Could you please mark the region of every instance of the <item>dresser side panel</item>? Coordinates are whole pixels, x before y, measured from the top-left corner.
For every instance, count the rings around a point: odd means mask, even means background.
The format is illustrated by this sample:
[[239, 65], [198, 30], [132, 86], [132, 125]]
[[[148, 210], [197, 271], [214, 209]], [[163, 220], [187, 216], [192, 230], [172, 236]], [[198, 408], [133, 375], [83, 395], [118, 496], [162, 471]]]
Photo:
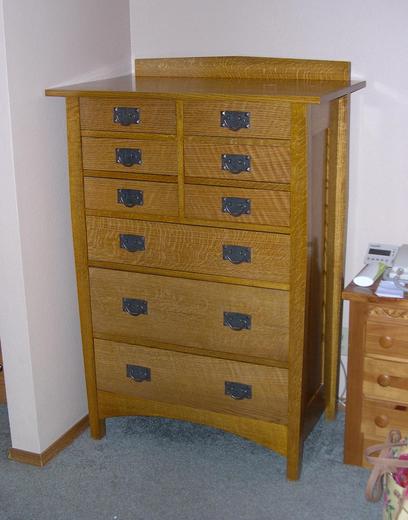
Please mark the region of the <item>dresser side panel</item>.
[[83, 184], [79, 102], [79, 98], [66, 98], [69, 170], [71, 205], [71, 213], [78, 295], [82, 339], [89, 413], [90, 427], [93, 438], [103, 437], [105, 433], [105, 422], [99, 418], [96, 388], [94, 351], [93, 342], [93, 331], [90, 299], [88, 265], [87, 242], [85, 214], [84, 188]]

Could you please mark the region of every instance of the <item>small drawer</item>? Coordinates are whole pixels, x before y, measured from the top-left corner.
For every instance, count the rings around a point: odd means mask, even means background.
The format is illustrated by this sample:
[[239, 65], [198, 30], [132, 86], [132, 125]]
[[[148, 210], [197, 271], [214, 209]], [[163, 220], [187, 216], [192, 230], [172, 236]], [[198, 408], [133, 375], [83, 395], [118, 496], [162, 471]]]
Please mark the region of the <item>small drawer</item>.
[[381, 322], [369, 320], [367, 321], [366, 338], [366, 344], [365, 349], [367, 354], [371, 354], [378, 355], [403, 358], [408, 360], [408, 324], [393, 323], [391, 317], [386, 321]]
[[290, 103], [282, 102], [277, 102], [264, 104], [255, 102], [235, 101], [217, 101], [211, 102], [192, 101], [184, 103], [184, 129], [186, 135], [200, 135], [234, 137], [263, 137], [285, 139], [290, 139]]
[[125, 98], [120, 99], [80, 98], [80, 108], [81, 130], [88, 130], [127, 132], [176, 134], [176, 113], [174, 101]]
[[221, 139], [216, 142], [208, 142], [202, 143], [186, 140], [184, 148], [185, 176], [250, 181], [258, 181], [284, 183], [290, 183], [290, 149], [289, 144], [285, 142], [275, 143], [268, 146], [241, 144], [231, 144], [231, 140]]
[[408, 363], [403, 363], [383, 360], [366, 357], [364, 361], [364, 371], [363, 390], [364, 396], [374, 399], [393, 401], [397, 403], [408, 403]]
[[364, 399], [363, 401], [361, 430], [365, 437], [381, 440], [385, 439], [389, 431], [395, 429], [400, 430], [403, 436], [408, 435], [408, 405], [403, 405], [392, 402], [383, 402]]
[[137, 181], [129, 181], [112, 179], [85, 177], [84, 181], [85, 205], [87, 209], [134, 214], [148, 214], [164, 216], [178, 216], [178, 190], [176, 184], [155, 182]]
[[90, 268], [91, 301], [94, 332], [100, 336], [116, 336], [124, 341], [142, 341], [143, 338], [162, 343], [244, 355], [286, 361], [288, 348], [288, 292], [284, 291], [186, 279], [103, 269]]
[[84, 137], [82, 140], [83, 170], [90, 170], [115, 171], [125, 172], [131, 174], [139, 173], [177, 175], [177, 153], [175, 141], [159, 140], [140, 140], [118, 139]]
[[[290, 240], [288, 235], [257, 232], [162, 223], [87, 216], [88, 251], [90, 260], [117, 262], [135, 265], [256, 280], [266, 280], [285, 283], [289, 283]], [[126, 236], [130, 245], [127, 249]], [[144, 247], [137, 247], [140, 243]]]
[[260, 224], [274, 226], [290, 226], [290, 192], [265, 190], [197, 185], [185, 185], [185, 217], [194, 219], [223, 221], [234, 223]]
[[187, 406], [202, 409], [282, 423], [287, 423], [288, 392], [287, 387], [287, 371], [282, 369], [175, 352], [101, 340], [95, 340], [96, 377], [98, 390], [150, 400]]

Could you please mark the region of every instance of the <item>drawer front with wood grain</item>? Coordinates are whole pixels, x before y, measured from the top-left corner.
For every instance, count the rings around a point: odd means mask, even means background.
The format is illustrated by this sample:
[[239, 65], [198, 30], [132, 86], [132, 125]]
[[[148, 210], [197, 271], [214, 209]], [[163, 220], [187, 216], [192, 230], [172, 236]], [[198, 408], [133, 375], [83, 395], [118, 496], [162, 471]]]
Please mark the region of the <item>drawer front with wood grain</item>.
[[238, 144], [236, 139], [221, 139], [210, 141], [199, 142], [186, 139], [184, 147], [185, 176], [246, 181], [258, 181], [284, 183], [290, 183], [290, 144], [284, 141], [271, 143], [270, 145]]
[[265, 190], [212, 186], [185, 185], [185, 216], [192, 219], [226, 221], [232, 223], [245, 223], [287, 227], [290, 223], [290, 192]]
[[364, 361], [364, 371], [363, 392], [364, 396], [374, 399], [393, 401], [399, 403], [408, 403], [408, 364], [404, 363], [383, 360], [366, 357]]
[[287, 423], [287, 370], [278, 368], [256, 365], [144, 347], [100, 340], [95, 340], [96, 377], [98, 390], [155, 401], [171, 403], [224, 413], [250, 417], [282, 423]]
[[385, 440], [389, 431], [395, 429], [400, 430], [404, 438], [408, 433], [408, 406], [392, 402], [368, 400], [369, 399], [363, 399], [362, 415], [361, 430], [365, 437], [381, 440]]
[[390, 317], [387, 321], [377, 321], [367, 320], [366, 338], [366, 344], [365, 349], [367, 354], [377, 355], [401, 358], [408, 360], [408, 324], [394, 323]]
[[99, 98], [80, 98], [80, 106], [81, 130], [87, 130], [128, 132], [176, 134], [176, 113], [174, 101], [160, 100], [136, 99], [124, 98], [120, 99], [114, 98], [103, 99]]
[[139, 181], [130, 181], [111, 179], [89, 177], [85, 177], [84, 182], [85, 204], [87, 209], [122, 213], [128, 213], [133, 215], [144, 214], [164, 216], [178, 216], [178, 191], [177, 184], [157, 182]]
[[141, 342], [145, 339], [167, 344], [201, 348], [208, 350], [286, 361], [288, 346], [288, 292], [284, 291], [210, 282], [102, 269], [90, 268], [91, 301], [94, 332], [97, 337], [114, 337], [122, 341]]
[[177, 171], [177, 151], [174, 141], [168, 140], [150, 140], [142, 139], [138, 140], [83, 137], [82, 142], [83, 166], [84, 170], [118, 171], [133, 174], [138, 173], [157, 174], [176, 175]]
[[190, 101], [184, 103], [184, 129], [186, 135], [200, 135], [232, 137], [254, 137], [286, 139], [290, 139], [290, 103], [284, 102], [277, 102], [264, 104], [255, 102], [239, 101], [210, 101], [206, 102], [198, 101]]
[[90, 260], [117, 262], [134, 265], [224, 276], [254, 280], [265, 280], [289, 284], [290, 240], [288, 235], [195, 226], [87, 216], [88, 251]]

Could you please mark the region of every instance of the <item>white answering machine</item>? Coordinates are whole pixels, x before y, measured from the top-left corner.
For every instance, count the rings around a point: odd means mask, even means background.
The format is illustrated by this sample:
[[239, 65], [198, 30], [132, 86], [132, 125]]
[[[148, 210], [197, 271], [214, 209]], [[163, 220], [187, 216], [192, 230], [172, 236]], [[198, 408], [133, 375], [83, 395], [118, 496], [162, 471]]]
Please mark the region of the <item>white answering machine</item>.
[[367, 287], [372, 285], [377, 278], [384, 274], [384, 278], [388, 280], [394, 280], [395, 285], [402, 289], [401, 284], [408, 281], [408, 243], [400, 246], [376, 243], [369, 243], [364, 260], [365, 266], [353, 280], [357, 285]]

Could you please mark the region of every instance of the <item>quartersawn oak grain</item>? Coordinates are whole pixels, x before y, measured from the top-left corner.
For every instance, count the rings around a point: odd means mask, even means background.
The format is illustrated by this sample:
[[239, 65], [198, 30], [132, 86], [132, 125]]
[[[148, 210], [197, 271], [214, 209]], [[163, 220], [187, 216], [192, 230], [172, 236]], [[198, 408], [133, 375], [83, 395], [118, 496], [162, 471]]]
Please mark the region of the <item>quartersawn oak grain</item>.
[[[287, 373], [285, 369], [250, 364], [148, 348], [147, 347], [96, 340], [96, 365], [98, 390], [156, 401], [181, 405], [273, 421], [284, 424], [287, 420]], [[240, 382], [252, 386], [252, 399], [235, 400], [225, 394], [225, 381]], [[148, 367], [151, 369], [151, 380], [139, 384], [126, 376], [126, 364]]]
[[[265, 280], [283, 283], [289, 283], [290, 238], [286, 235], [201, 227], [190, 228], [192, 226], [165, 223], [95, 217], [87, 216], [88, 252], [91, 261], [105, 261], [159, 268], [210, 274], [255, 280]], [[251, 248], [251, 263], [234, 264], [223, 259], [223, 245], [239, 245]], [[144, 251], [131, 252], [119, 247], [119, 234], [130, 234], [144, 237]]]
[[[178, 189], [176, 184], [156, 182], [134, 181], [130, 181], [90, 177], [84, 178], [85, 205], [87, 209], [96, 210], [101, 210], [122, 213], [129, 213], [130, 215], [147, 214], [166, 216], [178, 216]], [[118, 190], [127, 189], [143, 191], [143, 204], [130, 207], [118, 202]]]
[[[158, 100], [129, 100], [128, 98], [106, 99], [90, 98], [82, 97], [80, 101], [81, 129], [84, 131], [88, 130], [124, 132], [129, 133], [136, 132], [171, 134], [175, 134], [176, 130], [176, 114], [174, 101]], [[138, 124], [123, 125], [114, 122], [114, 107], [131, 107], [139, 109], [140, 121]]]
[[[235, 353], [287, 361], [288, 321], [288, 292], [284, 291], [216, 283], [103, 269], [90, 268], [92, 311], [94, 332], [100, 334], [116, 334], [122, 337], [139, 338], [143, 345], [143, 338], [174, 344]], [[224, 312], [236, 312], [250, 315], [252, 319], [251, 330], [234, 331], [224, 324]], [[132, 316], [122, 310], [122, 298], [133, 298], [148, 301], [148, 311], [146, 315]]]
[[[48, 95], [105, 99], [107, 105], [119, 99], [132, 102], [165, 101], [176, 104], [176, 135], [162, 132], [164, 127], [138, 133], [137, 140], [141, 146], [161, 147], [151, 156], [157, 167], [132, 171], [112, 168], [112, 147], [107, 166], [99, 167], [97, 149], [90, 167], [84, 168], [88, 176], [135, 180], [135, 172], [140, 171], [140, 180], [168, 183], [172, 177], [178, 189], [179, 215], [138, 214], [98, 209], [86, 209], [87, 216], [125, 218], [133, 221], [175, 223], [189, 226], [193, 234], [200, 227], [290, 234], [289, 282], [277, 289], [279, 283], [215, 275], [116, 263], [104, 260], [93, 261], [91, 272], [115, 273], [117, 268], [125, 277], [138, 276], [137, 290], [153, 287], [146, 283], [147, 277], [154, 279], [155, 300], [166, 307], [167, 314], [181, 307], [189, 310], [167, 323], [172, 335], [176, 327], [187, 327], [183, 338], [171, 338], [159, 326], [150, 328], [144, 337], [138, 338], [132, 329], [99, 332], [88, 319], [89, 290], [84, 270], [90, 263], [85, 254], [84, 218], [78, 110], [75, 117], [74, 141], [70, 142], [75, 161], [76, 190], [73, 199], [73, 209], [78, 205], [81, 224], [74, 233], [75, 249], [80, 251], [76, 267], [84, 274], [80, 280], [81, 312], [86, 311], [82, 329], [84, 340], [85, 361], [91, 415], [102, 427], [104, 417], [126, 413], [168, 416], [220, 427], [269, 446], [288, 457], [287, 476], [293, 479], [299, 476], [303, 441], [324, 407], [324, 386], [316, 387], [321, 366], [321, 349], [316, 342], [321, 324], [325, 323], [326, 378], [328, 402], [333, 401], [336, 375], [335, 358], [331, 354], [338, 338], [340, 262], [343, 237], [336, 241], [337, 224], [325, 226], [324, 244], [320, 243], [315, 223], [324, 203], [321, 187], [321, 167], [316, 180], [314, 164], [324, 164], [324, 139], [328, 133], [328, 150], [326, 203], [340, 204], [340, 221], [343, 215], [342, 182], [346, 179], [348, 127], [347, 111], [344, 102], [335, 101], [327, 133], [327, 110], [311, 111], [311, 104], [325, 105], [364, 87], [366, 83], [349, 81], [350, 64], [342, 62], [226, 57], [143, 61], [141, 75], [117, 78], [47, 90]], [[143, 346], [162, 351], [244, 363], [249, 367], [261, 364], [287, 370], [288, 426], [274, 422], [178, 404], [166, 403], [98, 390], [95, 403], [93, 353], [90, 349], [89, 337], [92, 332], [98, 339]], [[206, 176], [203, 169], [199, 176], [184, 171], [184, 144], [225, 144], [225, 138], [234, 146], [268, 146], [278, 140], [290, 148], [290, 182], [240, 181]], [[233, 352], [216, 338], [208, 338], [208, 326], [202, 325], [202, 316], [213, 312], [208, 296], [197, 302], [202, 285], [218, 288], [211, 293], [217, 302], [223, 302], [229, 294], [233, 303], [261, 301], [267, 317], [261, 323], [271, 328], [271, 318], [278, 320], [265, 348], [256, 318], [257, 339], [252, 348], [240, 346]], [[261, 197], [266, 213], [257, 212], [258, 221], [218, 219], [208, 203], [210, 191], [221, 189], [233, 196]], [[233, 133], [220, 127], [220, 110], [251, 108], [251, 126]], [[119, 132], [106, 129], [83, 129], [82, 138], [101, 144], [101, 154], [107, 141], [114, 142], [117, 134], [128, 144], [134, 142], [132, 131]], [[100, 301], [105, 298], [105, 308], [117, 311], [116, 283], [104, 292], [104, 281], [95, 303], [103, 315]], [[321, 272], [324, 294], [321, 308], [321, 281], [313, 279], [320, 268], [313, 258], [317, 247], [319, 260], [325, 257], [328, 276]], [[201, 347], [189, 347], [179, 343], [197, 331], [200, 341], [205, 329], [206, 339]], [[195, 190], [194, 206], [201, 206], [198, 216], [188, 216], [191, 190]], [[117, 326], [118, 322], [111, 315], [98, 322], [98, 328]], [[192, 310], [201, 317], [199, 326], [188, 324]], [[200, 120], [194, 121], [194, 110], [189, 114], [185, 107], [204, 111]], [[335, 206], [323, 212], [325, 220], [331, 220]], [[166, 288], [177, 287], [171, 294], [163, 299], [163, 283]], [[330, 181], [338, 172], [336, 190], [331, 189]], [[262, 195], [274, 191], [271, 205]], [[174, 148], [170, 155], [163, 152], [165, 145]], [[146, 336], [163, 333], [162, 340]], [[259, 301], [252, 291], [263, 291]], [[181, 291], [179, 287], [190, 285], [189, 292]], [[210, 319], [211, 325], [219, 320], [219, 315]], [[276, 117], [266, 118], [263, 114], [269, 112]], [[255, 337], [238, 333], [234, 337]], [[313, 113], [320, 115], [313, 123]], [[140, 68], [136, 61], [136, 75]]]
[[[232, 143], [227, 140], [218, 140], [210, 143], [185, 141], [184, 148], [185, 175], [193, 177], [206, 177], [210, 179], [223, 179], [245, 181], [261, 181], [275, 183], [290, 183], [290, 146], [284, 142], [272, 142], [270, 146], [261, 146], [244, 144], [237, 144], [235, 138]], [[235, 173], [222, 169], [222, 158], [223, 154], [244, 155], [250, 157], [250, 171]]]
[[[126, 172], [132, 175], [139, 172], [141, 173], [177, 175], [177, 149], [175, 143], [166, 141], [156, 140], [152, 141], [146, 140], [115, 139], [82, 137], [83, 169], [88, 170], [117, 171]], [[116, 162], [116, 148], [129, 148], [141, 150], [142, 158], [142, 163], [128, 167]]]
[[[282, 191], [274, 191], [247, 189], [227, 187], [197, 185], [185, 184], [185, 214], [186, 218], [226, 221], [231, 223], [266, 224], [277, 226], [289, 226], [290, 212], [290, 193]], [[228, 213], [222, 211], [222, 198], [229, 197], [250, 199], [251, 209], [250, 214], [244, 214], [240, 216], [234, 216]]]
[[[184, 103], [184, 129], [185, 135], [191, 135], [216, 136], [240, 138], [250, 137], [265, 138], [289, 139], [290, 135], [290, 103], [284, 102], [279, 102], [269, 105], [258, 103], [238, 101], [209, 101], [205, 102], [199, 101], [189, 101]], [[221, 125], [221, 111], [238, 111], [248, 113], [250, 120], [250, 126], [235, 131]]]

